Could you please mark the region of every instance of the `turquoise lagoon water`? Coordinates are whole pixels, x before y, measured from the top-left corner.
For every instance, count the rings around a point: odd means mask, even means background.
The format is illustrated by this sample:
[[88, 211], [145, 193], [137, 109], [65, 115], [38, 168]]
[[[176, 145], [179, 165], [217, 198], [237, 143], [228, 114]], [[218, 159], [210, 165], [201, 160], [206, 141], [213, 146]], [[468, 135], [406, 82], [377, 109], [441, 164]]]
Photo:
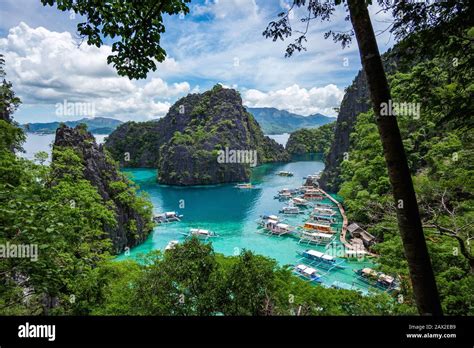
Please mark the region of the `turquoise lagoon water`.
[[[217, 233], [219, 237], [209, 239], [215, 251], [227, 255], [238, 255], [243, 248], [273, 258], [281, 265], [296, 264], [300, 258], [296, 253], [309, 248], [325, 252], [324, 246], [298, 244], [298, 239], [291, 236], [271, 236], [261, 233], [256, 222], [262, 214], [277, 214], [286, 203], [273, 198], [281, 188], [296, 188], [302, 185], [304, 176], [321, 170], [325, 167], [316, 154], [295, 158], [292, 163], [266, 164], [253, 169], [251, 180], [256, 189], [242, 190], [234, 188], [234, 184], [194, 187], [175, 187], [160, 185], [156, 182], [156, 169], [125, 169], [133, 181], [150, 196], [155, 212], [175, 211], [184, 216], [182, 221], [159, 225], [145, 242], [131, 250], [128, 254], [118, 255], [117, 260], [135, 258], [140, 254], [157, 249], [163, 250], [170, 240], [184, 241], [185, 237], [182, 233], [187, 233], [190, 228], [203, 228]], [[325, 275], [323, 279], [324, 285], [330, 285], [335, 281], [340, 281], [365, 291], [368, 286], [357, 281], [353, 270], [373, 265], [368, 261], [354, 261], [346, 262], [346, 269], [334, 270]], [[307, 218], [307, 214], [301, 214], [295, 217], [286, 217], [286, 223], [293, 226], [301, 225]], [[275, 174], [280, 170], [291, 171], [296, 175], [292, 177], [282, 177]], [[184, 204], [184, 208], [180, 209], [180, 202]], [[340, 230], [340, 224], [334, 226]]]

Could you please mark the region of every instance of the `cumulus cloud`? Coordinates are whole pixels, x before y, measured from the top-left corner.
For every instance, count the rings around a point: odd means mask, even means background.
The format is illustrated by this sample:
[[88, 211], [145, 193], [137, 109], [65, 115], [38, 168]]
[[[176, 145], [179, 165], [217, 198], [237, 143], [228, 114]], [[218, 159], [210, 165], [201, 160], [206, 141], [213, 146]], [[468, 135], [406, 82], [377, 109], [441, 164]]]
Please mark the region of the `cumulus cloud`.
[[192, 13], [194, 16], [207, 15], [211, 15], [218, 19], [240, 18], [245, 17], [252, 16], [256, 16], [258, 11], [258, 7], [255, 0], [206, 0], [203, 5], [199, 4], [192, 7]]
[[[265, 39], [262, 34], [269, 21], [274, 20], [278, 12], [288, 8], [286, 0], [271, 1], [263, 0], [208, 0], [191, 4], [191, 13], [183, 18], [179, 16], [167, 16], [164, 23], [167, 30], [161, 41], [169, 56], [145, 81], [133, 81], [118, 76], [114, 68], [106, 63], [106, 58], [111, 52], [110, 46], [91, 47], [84, 43], [78, 47], [74, 35], [78, 21], [67, 20], [68, 14], [43, 6], [32, 0], [28, 4], [28, 15], [18, 10], [17, 1], [8, 0], [0, 11], [8, 19], [0, 24], [3, 31], [12, 26], [5, 37], [0, 39], [0, 51], [5, 54], [8, 77], [14, 84], [15, 91], [22, 98], [25, 109], [45, 109], [44, 105], [54, 105], [64, 101], [93, 102], [98, 115], [137, 120], [163, 116], [174, 101], [185, 94], [205, 91], [217, 82], [234, 87], [238, 86], [247, 106], [274, 107], [307, 115], [317, 112], [328, 115], [334, 115], [332, 108], [339, 106], [343, 93], [342, 88], [349, 85], [361, 66], [356, 42], [342, 51], [340, 44], [322, 38], [326, 30], [348, 30], [351, 24], [343, 20], [346, 15], [343, 7], [339, 5], [331, 21], [315, 21], [310, 24], [306, 51], [298, 53], [289, 59], [283, 58], [286, 47], [295, 37], [284, 42]], [[375, 4], [370, 9], [375, 30], [384, 30], [391, 18], [389, 14], [378, 13], [379, 7]], [[393, 45], [388, 31], [377, 37], [381, 52]], [[304, 9], [294, 9], [294, 31], [305, 29], [305, 23], [299, 23], [298, 19], [305, 14]], [[20, 108], [16, 116], [24, 117]]]
[[[101, 116], [111, 116], [124, 119], [136, 118], [140, 119], [164, 116], [171, 105], [169, 99], [188, 93], [191, 88], [188, 82], [178, 82], [170, 84], [158, 77], [153, 77], [144, 83], [130, 80], [125, 77], [119, 77], [113, 67], [107, 64], [106, 58], [111, 52], [110, 46], [105, 45], [99, 48], [83, 44], [78, 46], [77, 43], [69, 32], [54, 32], [42, 27], [32, 28], [22, 21], [18, 26], [11, 28], [6, 38], [0, 39], [0, 49], [4, 52], [8, 77], [13, 82], [16, 91], [26, 105], [62, 103], [64, 99], [70, 102], [84, 102], [94, 104], [96, 112]], [[171, 57], [160, 66], [160, 71], [174, 72], [179, 70], [179, 64]]]
[[254, 89], [246, 90], [243, 94], [244, 105], [251, 107], [273, 107], [290, 111], [298, 114], [307, 115], [318, 113], [329, 116], [335, 116], [334, 107], [338, 107], [344, 95], [344, 91], [338, 88], [336, 85], [332, 84], [322, 87], [314, 87], [310, 89], [303, 88], [296, 84], [283, 89], [265, 92]]

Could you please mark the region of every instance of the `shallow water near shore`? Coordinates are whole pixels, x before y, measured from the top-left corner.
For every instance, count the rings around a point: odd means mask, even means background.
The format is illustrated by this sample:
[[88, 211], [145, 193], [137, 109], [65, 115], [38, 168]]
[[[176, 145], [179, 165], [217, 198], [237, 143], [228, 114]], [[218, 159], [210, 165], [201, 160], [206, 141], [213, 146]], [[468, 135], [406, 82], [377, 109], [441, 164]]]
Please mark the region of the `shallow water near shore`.
[[[286, 203], [273, 198], [281, 188], [296, 188], [302, 185], [304, 176], [320, 171], [325, 167], [318, 154], [295, 157], [291, 163], [266, 164], [253, 169], [251, 180], [255, 187], [254, 189], [236, 189], [233, 184], [192, 187], [176, 187], [160, 185], [156, 182], [156, 169], [125, 169], [124, 172], [149, 195], [154, 207], [154, 213], [174, 211], [184, 216], [182, 221], [159, 225], [144, 243], [130, 250], [129, 255], [121, 254], [116, 259], [136, 258], [140, 255], [157, 249], [164, 250], [169, 241], [174, 240], [183, 241], [190, 228], [202, 228], [218, 233], [218, 237], [209, 239], [215, 251], [227, 255], [237, 255], [244, 249], [273, 258], [281, 265], [298, 264], [300, 256], [296, 253], [309, 248], [325, 252], [324, 246], [299, 244], [297, 238], [290, 236], [270, 236], [262, 233], [256, 222], [261, 215], [277, 214]], [[323, 278], [324, 284], [329, 286], [336, 280], [366, 291], [367, 286], [354, 278], [354, 270], [373, 265], [369, 260], [358, 261], [345, 262], [346, 269], [329, 271]], [[301, 226], [309, 214], [309, 213], [286, 217], [286, 223], [292, 226]], [[294, 177], [283, 177], [275, 174], [282, 170], [294, 172]], [[184, 208], [180, 209], [180, 203], [184, 203]]]

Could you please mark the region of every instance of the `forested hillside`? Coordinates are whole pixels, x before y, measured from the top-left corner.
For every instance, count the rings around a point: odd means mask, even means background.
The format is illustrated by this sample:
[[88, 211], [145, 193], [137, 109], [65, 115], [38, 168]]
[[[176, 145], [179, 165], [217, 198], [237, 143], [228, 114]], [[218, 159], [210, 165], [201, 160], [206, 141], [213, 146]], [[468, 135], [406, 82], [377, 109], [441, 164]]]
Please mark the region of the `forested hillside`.
[[[416, 34], [402, 43], [397, 51], [399, 68], [389, 76], [393, 100], [420, 103], [420, 115], [397, 115], [415, 185], [428, 245], [445, 314], [473, 314], [474, 260], [471, 246], [472, 242], [474, 221], [474, 167], [471, 160], [474, 154], [473, 109], [473, 49], [474, 29], [469, 27], [455, 29], [451, 27], [448, 34], [434, 38], [436, 45], [425, 47], [423, 39], [431, 33]], [[374, 248], [380, 255], [381, 270], [400, 274], [407, 280], [405, 286], [409, 294], [408, 270], [396, 222], [396, 207], [393, 201], [380, 139], [372, 110], [357, 115], [354, 131], [350, 134], [350, 146], [346, 159], [341, 162], [341, 182], [339, 194], [343, 197], [350, 219], [361, 224], [383, 241]], [[414, 50], [401, 50], [417, 46], [421, 50], [418, 56]], [[410, 294], [404, 300], [411, 301]]]
[[286, 150], [291, 154], [320, 153], [326, 156], [329, 152], [332, 143], [334, 139], [335, 126], [335, 122], [318, 127], [320, 128], [305, 129], [301, 129], [291, 133], [286, 146]]

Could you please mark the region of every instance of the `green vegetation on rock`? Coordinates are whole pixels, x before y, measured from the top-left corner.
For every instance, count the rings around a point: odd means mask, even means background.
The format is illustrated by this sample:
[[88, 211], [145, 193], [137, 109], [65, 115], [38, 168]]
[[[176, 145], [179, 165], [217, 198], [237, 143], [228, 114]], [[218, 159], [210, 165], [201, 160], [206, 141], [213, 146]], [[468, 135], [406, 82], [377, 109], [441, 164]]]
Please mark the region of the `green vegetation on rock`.
[[[394, 101], [421, 103], [420, 115], [397, 116], [419, 204], [421, 217], [444, 312], [453, 315], [473, 315], [474, 257], [468, 239], [472, 237], [472, 227], [474, 223], [474, 188], [473, 184], [474, 168], [471, 161], [474, 151], [474, 134], [472, 125], [473, 57], [472, 47], [467, 38], [467, 29], [459, 28], [459, 36], [444, 40], [440, 38], [439, 44], [424, 53], [424, 59], [403, 62], [404, 56], [399, 52], [399, 69], [391, 74], [389, 80]], [[369, 111], [358, 115], [351, 137], [350, 149], [346, 160], [341, 162], [342, 178], [339, 194], [343, 196], [349, 218], [365, 227], [368, 231], [382, 240], [374, 249], [380, 254], [380, 268], [389, 273], [400, 274], [404, 280], [403, 293], [406, 302], [414, 302], [408, 275], [408, 270], [396, 221], [397, 206], [393, 201], [381, 144], [373, 112]], [[452, 58], [459, 50], [463, 46], [465, 54], [454, 65]]]
[[334, 138], [335, 122], [318, 127], [320, 128], [306, 129], [302, 129], [291, 133], [286, 146], [286, 150], [291, 154], [320, 153], [326, 156], [329, 151]]
[[[115, 159], [124, 166], [137, 167], [150, 167], [158, 169], [158, 179], [160, 183], [176, 185], [197, 185], [249, 181], [251, 165], [279, 161], [289, 161], [289, 156], [283, 147], [264, 135], [254, 118], [242, 105], [242, 99], [237, 91], [217, 85], [203, 94], [191, 94], [177, 101], [164, 118], [154, 122], [137, 123], [131, 122], [122, 125], [107, 138], [106, 146]], [[256, 163], [218, 163], [219, 152], [227, 149], [232, 150], [256, 151]]]

